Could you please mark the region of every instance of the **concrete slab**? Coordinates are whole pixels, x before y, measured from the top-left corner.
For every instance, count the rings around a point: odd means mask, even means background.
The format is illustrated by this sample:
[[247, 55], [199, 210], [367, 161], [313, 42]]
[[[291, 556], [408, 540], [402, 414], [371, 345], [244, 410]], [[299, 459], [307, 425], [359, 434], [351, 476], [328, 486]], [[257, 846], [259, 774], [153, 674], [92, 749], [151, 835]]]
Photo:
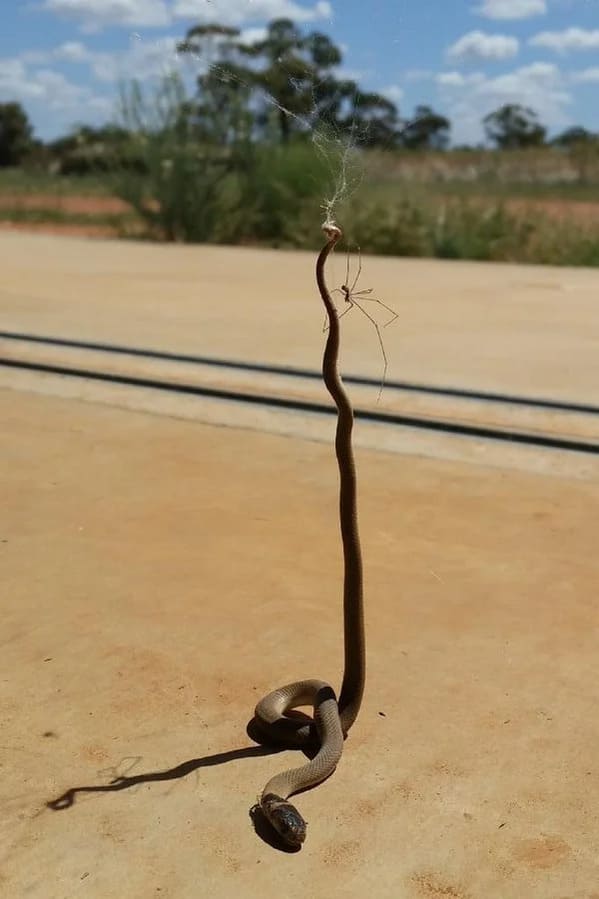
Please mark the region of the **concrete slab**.
[[[340, 554], [337, 531], [337, 474], [330, 445], [213, 426], [65, 399], [1, 390], [0, 542], [2, 677], [1, 681], [0, 892], [8, 897], [109, 899], [304, 896], [428, 899], [595, 899], [599, 895], [598, 640], [597, 482], [361, 450], [358, 457], [365, 564], [369, 658], [366, 700], [335, 776], [297, 801], [310, 824], [307, 843], [299, 855], [280, 854], [254, 832], [248, 812], [262, 785], [294, 755], [261, 755], [243, 731], [257, 697], [292, 678], [319, 675], [339, 684], [341, 663]], [[86, 279], [95, 303], [85, 294], [83, 273], [68, 285], [79, 262], [50, 241], [46, 286], [20, 275], [16, 242], [13, 289], [32, 300], [10, 306], [11, 324], [60, 331], [67, 326], [151, 339], [147, 310], [165, 307], [169, 282], [154, 283], [161, 269], [138, 271], [154, 297], [138, 286], [117, 315], [118, 276], [100, 264]], [[578, 397], [597, 361], [584, 371], [584, 323], [579, 321], [568, 391]], [[478, 362], [447, 354], [436, 370], [460, 363], [463, 376], [476, 374]], [[215, 352], [250, 347], [240, 325], [234, 341], [228, 332]], [[123, 245], [105, 252], [129, 267], [139, 249]], [[535, 377], [560, 369], [543, 349], [536, 358]], [[257, 322], [244, 297], [237, 298], [245, 322]], [[499, 356], [488, 376], [511, 369]], [[556, 301], [552, 329], [564, 315]], [[105, 278], [106, 308], [97, 302]]]
[[[320, 368], [322, 309], [314, 284], [314, 254], [211, 246], [172, 246], [0, 232], [0, 312], [4, 329], [168, 349], [220, 357]], [[375, 294], [399, 313], [399, 319], [384, 334], [391, 378], [599, 403], [599, 325], [596, 270], [365, 257], [359, 286], [373, 288]], [[384, 366], [375, 330], [355, 308], [344, 320], [343, 370], [380, 378]], [[345, 254], [338, 252], [329, 269], [330, 285], [340, 286], [346, 275]]]

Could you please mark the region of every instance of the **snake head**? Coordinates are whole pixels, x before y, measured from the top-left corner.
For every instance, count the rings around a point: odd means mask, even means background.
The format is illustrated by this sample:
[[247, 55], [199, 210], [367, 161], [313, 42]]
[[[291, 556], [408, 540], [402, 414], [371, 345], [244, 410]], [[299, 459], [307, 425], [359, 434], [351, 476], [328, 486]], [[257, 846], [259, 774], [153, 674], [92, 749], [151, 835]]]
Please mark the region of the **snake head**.
[[342, 235], [341, 228], [333, 221], [327, 218], [327, 221], [322, 225], [322, 229], [326, 236], [329, 241], [333, 240], [336, 242], [341, 239]]
[[269, 794], [263, 796], [260, 804], [265, 816], [287, 846], [299, 849], [305, 840], [307, 825], [304, 819], [293, 805], [275, 794]]

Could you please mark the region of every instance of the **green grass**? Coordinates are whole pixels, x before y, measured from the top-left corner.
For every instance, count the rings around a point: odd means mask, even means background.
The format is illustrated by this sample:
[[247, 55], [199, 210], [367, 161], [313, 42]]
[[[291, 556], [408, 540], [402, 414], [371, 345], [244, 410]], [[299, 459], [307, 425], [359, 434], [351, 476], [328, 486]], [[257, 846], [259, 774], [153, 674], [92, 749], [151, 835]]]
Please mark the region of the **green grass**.
[[25, 170], [13, 168], [0, 168], [0, 193], [37, 194], [95, 196], [113, 196], [113, 188], [114, 178], [106, 174], [71, 176], [54, 175], [46, 172], [33, 170]]

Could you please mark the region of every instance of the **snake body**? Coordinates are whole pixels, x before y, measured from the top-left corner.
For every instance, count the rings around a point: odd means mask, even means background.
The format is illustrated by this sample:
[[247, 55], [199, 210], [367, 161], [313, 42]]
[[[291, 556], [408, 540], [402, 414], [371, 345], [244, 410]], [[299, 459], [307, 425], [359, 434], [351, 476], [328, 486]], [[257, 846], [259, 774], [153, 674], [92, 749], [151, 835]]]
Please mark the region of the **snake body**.
[[[319, 748], [315, 756], [303, 766], [277, 774], [266, 785], [259, 800], [262, 811], [287, 845], [300, 847], [306, 837], [306, 823], [300, 813], [288, 799], [292, 794], [318, 784], [334, 772], [342, 753], [344, 739], [356, 718], [362, 701], [365, 679], [365, 643], [363, 609], [363, 582], [361, 552], [357, 516], [357, 495], [356, 472], [352, 447], [353, 409], [343, 386], [338, 369], [340, 334], [338, 315], [326, 284], [324, 272], [326, 260], [342, 235], [341, 229], [332, 223], [322, 226], [327, 240], [320, 253], [316, 265], [317, 284], [329, 321], [328, 336], [323, 356], [322, 378], [338, 410], [335, 444], [340, 479], [339, 510], [344, 562], [344, 673], [339, 701], [330, 685], [323, 681], [314, 679], [299, 681], [280, 688], [267, 695], [256, 706], [254, 719], [262, 742], [297, 748]], [[308, 705], [313, 706], [313, 718], [291, 710]]]

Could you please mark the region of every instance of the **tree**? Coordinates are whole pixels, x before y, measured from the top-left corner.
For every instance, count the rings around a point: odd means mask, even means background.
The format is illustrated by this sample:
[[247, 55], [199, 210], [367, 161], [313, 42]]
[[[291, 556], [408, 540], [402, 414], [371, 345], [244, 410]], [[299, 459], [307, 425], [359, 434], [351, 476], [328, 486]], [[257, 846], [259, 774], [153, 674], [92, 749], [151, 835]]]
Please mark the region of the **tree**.
[[599, 160], [599, 135], [593, 133], [582, 127], [574, 126], [557, 135], [551, 142], [553, 146], [566, 153], [571, 164], [576, 170], [578, 182], [582, 184], [591, 183], [596, 175], [597, 167]]
[[231, 109], [243, 110], [252, 122], [252, 136], [268, 140], [274, 131], [281, 143], [286, 144], [294, 137], [306, 135], [320, 124], [331, 126], [336, 133], [350, 132], [362, 144], [386, 143], [396, 137], [398, 118], [394, 104], [379, 94], [362, 92], [354, 81], [336, 78], [334, 70], [342, 61], [341, 52], [325, 33], [313, 32], [304, 35], [290, 19], [275, 19], [268, 25], [265, 38], [244, 44], [239, 31], [215, 24], [195, 27], [189, 30], [179, 49], [204, 61], [205, 71], [198, 79], [197, 111], [200, 116], [211, 106], [222, 116], [229, 117]]
[[546, 128], [539, 123], [537, 114], [531, 109], [517, 104], [505, 104], [497, 110], [487, 115], [483, 120], [484, 129], [488, 139], [500, 149], [512, 149], [539, 146], [544, 143], [546, 135]]
[[445, 150], [448, 144], [451, 125], [447, 118], [433, 111], [430, 106], [420, 105], [415, 108], [413, 119], [405, 125], [400, 137], [402, 145], [409, 149], [426, 149]]
[[354, 85], [355, 89], [350, 98], [351, 102], [348, 109], [345, 121], [339, 123], [341, 127], [350, 132], [357, 143], [363, 146], [373, 147], [377, 146], [386, 147], [396, 143], [400, 124], [399, 116], [397, 108], [391, 100], [375, 92], [363, 92]]
[[84, 124], [77, 125], [68, 133], [46, 145], [46, 152], [56, 168], [62, 174], [76, 175], [97, 172], [115, 171], [122, 168], [137, 169], [143, 167], [143, 162], [132, 141], [131, 132], [125, 127], [112, 123], [97, 127]]
[[583, 144], [587, 144], [598, 141], [597, 135], [580, 126], [575, 126], [567, 129], [556, 136], [551, 142], [554, 146], [565, 148]]
[[[300, 116], [307, 112], [306, 85], [311, 73], [308, 63], [298, 54], [304, 44], [301, 35], [289, 19], [271, 21], [264, 39], [247, 44], [242, 43], [239, 30], [216, 24], [196, 26], [188, 31], [184, 41], [179, 44], [179, 51], [194, 55], [203, 63], [204, 71], [198, 76], [197, 104], [195, 108], [196, 119], [201, 131], [211, 130], [219, 117], [223, 131], [223, 118], [227, 121], [221, 138], [235, 139], [237, 129], [230, 127], [231, 110], [235, 109], [235, 117], [252, 109], [252, 123], [263, 128], [269, 117], [264, 108], [264, 96], [259, 100], [258, 95], [268, 93], [275, 101], [280, 134], [283, 142], [287, 142], [291, 134], [293, 116]], [[263, 59], [262, 68], [255, 67], [252, 62]]]
[[376, 93], [362, 91], [352, 79], [337, 79], [333, 69], [343, 61], [341, 51], [327, 36], [319, 32], [311, 32], [305, 37], [289, 19], [277, 19], [269, 24], [266, 38], [243, 49], [251, 57], [265, 59], [265, 65], [254, 75], [268, 103], [274, 103], [278, 113], [281, 141], [286, 144], [292, 133], [312, 130], [322, 124], [337, 133], [350, 133], [357, 143], [364, 145], [386, 144], [395, 139], [398, 125], [398, 114], [395, 105], [388, 99]]
[[14, 102], [0, 104], [0, 166], [18, 166], [33, 147], [32, 129], [26, 113], [20, 103]]
[[[262, 60], [262, 67], [253, 71], [254, 84], [262, 91], [262, 104], [274, 102], [281, 141], [287, 144], [293, 131], [304, 130], [309, 121], [313, 103], [313, 88], [320, 75], [324, 75], [342, 57], [326, 37], [317, 34], [304, 36], [290, 19], [276, 19], [269, 23], [265, 39], [244, 46], [244, 52], [252, 59]], [[327, 53], [325, 45], [327, 41], [329, 45]]]
[[200, 142], [216, 144], [221, 147], [233, 147], [251, 137], [253, 117], [250, 110], [250, 100], [253, 89], [253, 77], [242, 64], [241, 45], [239, 41], [240, 32], [236, 28], [213, 24], [194, 26], [187, 33], [185, 40], [178, 44], [178, 52], [194, 55], [203, 63], [204, 71], [197, 77], [197, 95], [194, 101], [187, 103], [184, 113], [195, 131], [195, 135]]

